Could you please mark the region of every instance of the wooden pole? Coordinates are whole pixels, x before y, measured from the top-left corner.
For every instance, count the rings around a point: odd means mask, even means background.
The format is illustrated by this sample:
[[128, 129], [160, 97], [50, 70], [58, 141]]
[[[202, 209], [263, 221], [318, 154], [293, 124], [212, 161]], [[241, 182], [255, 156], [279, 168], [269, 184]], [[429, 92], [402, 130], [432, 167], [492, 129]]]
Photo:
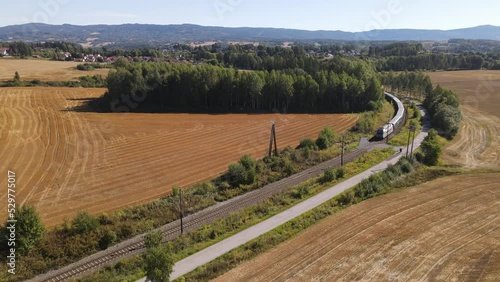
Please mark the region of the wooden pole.
[[345, 165], [344, 164], [344, 150], [345, 142], [344, 144], [345, 135], [342, 135], [342, 142], [341, 157], [341, 166]]
[[272, 154], [273, 139], [274, 139], [273, 137], [274, 133], [273, 128], [274, 130], [274, 122], [271, 129], [270, 142], [268, 153], [268, 155], [271, 156]]
[[416, 132], [416, 130], [414, 130], [413, 133], [412, 141], [411, 150], [411, 155], [413, 155], [414, 141], [415, 136]]
[[410, 144], [411, 130], [409, 130], [409, 134], [407, 144], [406, 157], [408, 157], [409, 145]]
[[182, 190], [183, 189], [179, 188], [179, 200], [180, 214], [180, 218], [181, 232], [181, 236], [183, 233], [183, 214], [182, 197]]
[[276, 126], [277, 125], [273, 124], [273, 129], [272, 127], [273, 133], [274, 144], [275, 150], [275, 156], [278, 156], [277, 140], [276, 133]]

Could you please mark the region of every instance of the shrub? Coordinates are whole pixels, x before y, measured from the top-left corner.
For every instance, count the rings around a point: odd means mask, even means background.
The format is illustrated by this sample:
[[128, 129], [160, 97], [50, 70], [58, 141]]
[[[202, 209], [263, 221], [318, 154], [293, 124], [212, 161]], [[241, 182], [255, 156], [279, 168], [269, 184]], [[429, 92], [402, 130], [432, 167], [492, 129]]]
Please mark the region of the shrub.
[[345, 175], [345, 169], [343, 167], [339, 167], [338, 169], [337, 167], [336, 174], [336, 178], [339, 179], [343, 178]]
[[244, 166], [245, 169], [247, 170], [251, 170], [255, 169], [255, 160], [249, 156], [248, 155], [245, 155], [240, 159], [239, 163]]
[[117, 236], [115, 232], [111, 230], [106, 230], [99, 241], [99, 246], [101, 250], [105, 250], [106, 249], [115, 242], [116, 242], [117, 238]]
[[344, 192], [339, 196], [338, 203], [344, 206], [347, 206], [352, 204], [356, 202], [356, 199], [354, 191], [351, 189]]
[[406, 158], [402, 158], [400, 161], [400, 163], [401, 171], [406, 174], [411, 172], [413, 171], [413, 167], [409, 160]]
[[336, 141], [337, 137], [337, 136], [334, 131], [330, 128], [326, 128], [321, 131], [317, 140], [316, 139], [316, 144], [318, 148], [322, 150], [330, 148]]
[[308, 185], [304, 184], [302, 185], [300, 185], [297, 189], [296, 188], [292, 194], [292, 196], [296, 199], [301, 199], [308, 195], [310, 193], [310, 189], [309, 189]]
[[92, 216], [86, 212], [78, 212], [78, 213], [75, 217], [72, 222], [72, 229], [75, 233], [82, 234], [86, 234], [97, 229], [99, 227], [99, 223], [98, 219]]
[[246, 183], [247, 173], [245, 167], [240, 163], [235, 163], [230, 165], [229, 166], [228, 171], [229, 181], [228, 181], [233, 187], [237, 187], [241, 184], [245, 184]]
[[320, 183], [327, 183], [332, 181], [335, 180], [335, 172], [333, 168], [329, 168], [325, 170], [323, 176], [320, 181], [322, 182]]
[[304, 148], [302, 152], [303, 152], [303, 156], [305, 159], [309, 159], [311, 155], [311, 149], [307, 147], [305, 148]]
[[442, 152], [442, 148], [437, 139], [437, 131], [433, 129], [432, 128], [429, 132], [428, 136], [424, 139], [421, 145], [422, 150], [424, 154], [424, 164], [431, 166], [435, 165], [438, 163], [440, 156]]
[[310, 149], [314, 149], [317, 148], [316, 142], [312, 139], [310, 138], [306, 138], [308, 139], [302, 139], [300, 142], [299, 146], [296, 148], [301, 149], [306, 148]]
[[363, 133], [370, 133], [374, 131], [375, 122], [375, 118], [373, 114], [369, 113], [364, 113], [357, 122], [354, 128], [357, 131]]
[[415, 159], [419, 162], [423, 163], [424, 161], [424, 155], [420, 152], [416, 152], [415, 155]]

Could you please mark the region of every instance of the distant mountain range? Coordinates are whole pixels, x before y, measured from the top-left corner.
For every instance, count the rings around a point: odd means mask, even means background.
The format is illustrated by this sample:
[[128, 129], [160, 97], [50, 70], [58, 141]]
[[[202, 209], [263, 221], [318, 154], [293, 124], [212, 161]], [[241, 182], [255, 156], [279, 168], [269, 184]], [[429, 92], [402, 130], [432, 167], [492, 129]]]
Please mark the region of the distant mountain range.
[[339, 40], [346, 41], [357, 40], [380, 41], [401, 41], [405, 40], [426, 41], [439, 41], [453, 39], [475, 39], [500, 40], [500, 27], [487, 25], [470, 28], [446, 30], [392, 29], [361, 32], [327, 31], [312, 31], [277, 28], [251, 28], [247, 27], [235, 28], [202, 26], [189, 24], [173, 25], [128, 24], [118, 25], [91, 25], [85, 26], [71, 25], [25, 24], [4, 27], [0, 27], [0, 41], [65, 41], [86, 44], [90, 46], [116, 45], [121, 46], [141, 45], [158, 46], [169, 43], [183, 43], [217, 41], [264, 42], [269, 41], [316, 41]]

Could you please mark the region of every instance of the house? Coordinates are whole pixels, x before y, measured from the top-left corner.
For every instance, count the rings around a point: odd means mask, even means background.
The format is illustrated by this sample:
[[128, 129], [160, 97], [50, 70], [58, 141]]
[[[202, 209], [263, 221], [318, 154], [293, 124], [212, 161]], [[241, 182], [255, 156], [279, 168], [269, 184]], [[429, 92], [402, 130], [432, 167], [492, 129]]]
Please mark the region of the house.
[[9, 49], [7, 48], [0, 48], [0, 56], [9, 56]]

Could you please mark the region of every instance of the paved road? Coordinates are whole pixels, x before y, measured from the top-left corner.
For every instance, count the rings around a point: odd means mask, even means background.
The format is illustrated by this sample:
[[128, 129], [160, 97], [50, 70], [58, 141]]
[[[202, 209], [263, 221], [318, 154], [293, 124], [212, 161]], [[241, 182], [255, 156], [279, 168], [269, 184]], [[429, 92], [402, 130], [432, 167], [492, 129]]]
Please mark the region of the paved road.
[[[266, 233], [330, 200], [330, 199], [351, 188], [370, 176], [383, 170], [390, 164], [395, 164], [407, 152], [405, 147], [402, 153], [397, 153], [385, 161], [369, 169], [310, 198], [287, 210], [251, 227], [240, 232], [220, 242], [190, 256], [178, 262], [174, 266], [170, 279], [173, 280], [178, 278], [238, 247]], [[414, 144], [414, 150], [420, 146], [427, 133], [430, 128], [430, 124], [426, 116], [425, 111], [421, 108], [424, 119], [422, 131], [415, 137]], [[143, 282], [147, 280], [143, 278], [137, 282]]]

